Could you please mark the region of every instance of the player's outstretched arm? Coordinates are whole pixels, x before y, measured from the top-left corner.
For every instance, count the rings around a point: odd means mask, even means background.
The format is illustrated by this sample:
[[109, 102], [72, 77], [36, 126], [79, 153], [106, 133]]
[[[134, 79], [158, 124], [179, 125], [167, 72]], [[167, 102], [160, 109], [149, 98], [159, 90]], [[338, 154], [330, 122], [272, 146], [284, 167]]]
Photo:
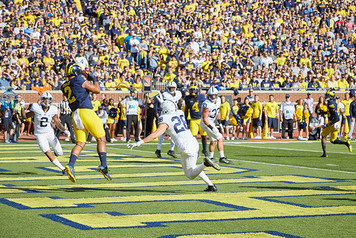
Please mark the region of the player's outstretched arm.
[[158, 127], [156, 131], [152, 133], [148, 136], [142, 140], [139, 141], [135, 143], [131, 143], [127, 145], [128, 148], [133, 149], [135, 147], [137, 147], [143, 144], [143, 143], [147, 143], [157, 138], [163, 134], [168, 128], [168, 125], [164, 123], [161, 123]]
[[63, 125], [59, 120], [58, 115], [54, 115], [52, 118], [56, 126], [57, 127], [62, 131], [66, 131], [65, 125], [64, 127]]
[[21, 107], [21, 117], [24, 119], [30, 118], [34, 116], [34, 112], [32, 111], [26, 113], [25, 110], [25, 108], [23, 107]]

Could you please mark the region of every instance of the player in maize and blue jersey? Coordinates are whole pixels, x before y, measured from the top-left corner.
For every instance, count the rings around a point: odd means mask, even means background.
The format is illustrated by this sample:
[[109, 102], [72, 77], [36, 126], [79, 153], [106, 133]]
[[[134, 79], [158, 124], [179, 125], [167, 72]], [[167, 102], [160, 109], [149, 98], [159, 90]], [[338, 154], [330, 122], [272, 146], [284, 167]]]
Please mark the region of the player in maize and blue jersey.
[[200, 127], [202, 109], [202, 105], [205, 100], [205, 95], [201, 94], [199, 94], [199, 90], [198, 86], [195, 85], [191, 85], [189, 89], [189, 95], [185, 97], [185, 118], [187, 119], [189, 114], [190, 116], [190, 123], [189, 127], [194, 137], [198, 136], [198, 131], [201, 136], [202, 144], [203, 149], [202, 152], [205, 156], [208, 156], [207, 147], [207, 133]]
[[[101, 163], [97, 170], [102, 173], [107, 180], [111, 181], [111, 178], [108, 173], [106, 158], [106, 145], [105, 132], [103, 128], [101, 120], [93, 110], [93, 108], [90, 97], [90, 92], [97, 94], [100, 93], [100, 87], [98, 81], [95, 76], [87, 71], [81, 71], [80, 66], [73, 61], [65, 66], [66, 82], [61, 87], [63, 94], [68, 98], [69, 106], [73, 112], [72, 115], [73, 124], [76, 140], [76, 144], [72, 150], [69, 162], [65, 169], [69, 178], [72, 182], [76, 182], [76, 178], [74, 174], [74, 165], [85, 145], [88, 134], [88, 132], [93, 135], [97, 142], [97, 150]], [[92, 83], [88, 82], [92, 80]]]
[[338, 133], [340, 129], [340, 117], [338, 111], [338, 105], [336, 101], [335, 95], [335, 91], [332, 89], [330, 89], [326, 92], [325, 97], [327, 104], [327, 109], [328, 123], [324, 125], [321, 134], [322, 137], [321, 142], [323, 153], [321, 157], [328, 157], [327, 153], [326, 152], [326, 138], [329, 134], [330, 136], [330, 142], [334, 144], [343, 144], [347, 146], [350, 152], [352, 152], [352, 146], [349, 140], [345, 141], [338, 139]]

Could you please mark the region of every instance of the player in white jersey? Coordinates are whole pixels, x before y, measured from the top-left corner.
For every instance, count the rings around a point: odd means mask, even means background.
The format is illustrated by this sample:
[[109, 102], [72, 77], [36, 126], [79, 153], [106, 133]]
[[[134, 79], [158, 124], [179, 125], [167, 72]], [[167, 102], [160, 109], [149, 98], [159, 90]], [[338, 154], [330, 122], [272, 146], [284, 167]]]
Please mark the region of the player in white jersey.
[[64, 154], [61, 146], [57, 138], [51, 125], [52, 120], [59, 129], [63, 131], [68, 135], [69, 131], [65, 130], [65, 128], [60, 122], [58, 118], [58, 108], [55, 106], [51, 106], [52, 98], [51, 94], [48, 92], [44, 92], [40, 97], [41, 103], [34, 103], [31, 108], [29, 112], [26, 113], [23, 104], [21, 110], [22, 118], [26, 119], [34, 116], [35, 129], [34, 133], [36, 137], [39, 146], [43, 153], [47, 156], [49, 160], [61, 170], [64, 175], [65, 173], [64, 168], [57, 158], [55, 158], [50, 149], [50, 145], [52, 147], [56, 156], [60, 156]]
[[[163, 100], [168, 100], [172, 101], [177, 105], [179, 101], [182, 97], [182, 93], [181, 92], [176, 90], [177, 89], [177, 85], [174, 81], [167, 83], [167, 86], [166, 84], [167, 89], [166, 91], [162, 93]], [[161, 148], [164, 140], [165, 134], [163, 133], [159, 138], [156, 151], [155, 152], [156, 156], [159, 158], [161, 158]], [[171, 138], [171, 142], [169, 151], [166, 153], [169, 155], [173, 157], [173, 158], [177, 158], [177, 157], [174, 151], [174, 147], [175, 145], [173, 140]]]
[[170, 135], [172, 139], [176, 144], [177, 148], [181, 155], [181, 163], [184, 170], [185, 175], [190, 179], [194, 179], [198, 176], [203, 179], [208, 186], [204, 191], [217, 191], [216, 185], [214, 185], [203, 171], [207, 167], [212, 167], [217, 170], [220, 170], [220, 166], [209, 158], [205, 158], [203, 163], [197, 166], [196, 164], [199, 153], [199, 145], [196, 139], [192, 134], [187, 125], [183, 111], [177, 110], [174, 102], [168, 100], [161, 103], [161, 115], [158, 120], [159, 125], [156, 131], [147, 137], [140, 141], [126, 145], [130, 148], [136, 147], [153, 140], [166, 132], [166, 133]]
[[[214, 87], [210, 87], [207, 93], [207, 99], [203, 102], [202, 107], [202, 119], [200, 124], [202, 129], [207, 132], [210, 140], [209, 150], [210, 152], [208, 157], [213, 158], [215, 149], [216, 142], [217, 140], [217, 146], [220, 158], [219, 162], [228, 164], [233, 163], [225, 157], [223, 147], [223, 135], [219, 131], [215, 124], [216, 119], [220, 120], [220, 109], [221, 101], [218, 95], [218, 90]], [[222, 126], [219, 127], [222, 128]]]

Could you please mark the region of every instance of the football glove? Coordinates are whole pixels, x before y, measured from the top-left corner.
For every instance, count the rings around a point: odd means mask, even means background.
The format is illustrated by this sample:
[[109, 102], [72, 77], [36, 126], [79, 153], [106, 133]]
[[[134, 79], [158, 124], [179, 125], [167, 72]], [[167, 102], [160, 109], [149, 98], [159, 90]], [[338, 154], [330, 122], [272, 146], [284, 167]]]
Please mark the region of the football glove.
[[142, 140], [139, 141], [134, 143], [131, 143], [127, 144], [127, 147], [132, 150], [134, 147], [139, 147], [140, 146], [145, 142]]
[[64, 133], [65, 135], [70, 136], [70, 132], [67, 130], [65, 130]]

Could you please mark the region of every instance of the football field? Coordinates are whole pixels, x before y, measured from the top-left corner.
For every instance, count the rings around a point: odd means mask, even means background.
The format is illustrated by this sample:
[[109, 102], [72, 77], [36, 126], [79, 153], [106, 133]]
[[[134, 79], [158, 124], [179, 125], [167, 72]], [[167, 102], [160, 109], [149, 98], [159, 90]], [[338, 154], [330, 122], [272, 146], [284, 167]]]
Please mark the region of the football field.
[[[107, 181], [96, 169], [100, 163], [96, 151], [96, 143], [88, 144], [77, 161], [75, 169], [77, 182], [73, 183], [48, 161], [35, 142], [30, 142], [8, 145], [0, 143], [0, 237], [183, 237], [205, 238], [216, 237], [222, 238], [239, 237], [356, 237], [356, 152], [349, 153], [346, 146], [327, 143], [328, 158], [320, 158], [321, 152], [320, 142], [282, 141], [226, 141], [225, 146], [225, 155], [235, 163], [231, 165], [222, 165], [221, 171], [217, 171], [212, 168], [206, 168], [205, 172], [218, 188], [218, 192], [203, 192], [207, 185], [198, 177], [192, 181], [186, 178], [180, 164], [180, 160], [167, 156], [168, 142], [162, 147], [162, 160], [155, 157], [156, 143], [145, 144], [133, 150], [127, 149], [126, 144], [121, 142], [108, 144], [108, 164], [112, 181]], [[64, 156], [58, 158], [63, 165], [67, 163], [72, 144], [61, 141], [64, 151]], [[204, 160], [200, 157], [198, 163]], [[356, 142], [352, 142], [355, 149]]]

